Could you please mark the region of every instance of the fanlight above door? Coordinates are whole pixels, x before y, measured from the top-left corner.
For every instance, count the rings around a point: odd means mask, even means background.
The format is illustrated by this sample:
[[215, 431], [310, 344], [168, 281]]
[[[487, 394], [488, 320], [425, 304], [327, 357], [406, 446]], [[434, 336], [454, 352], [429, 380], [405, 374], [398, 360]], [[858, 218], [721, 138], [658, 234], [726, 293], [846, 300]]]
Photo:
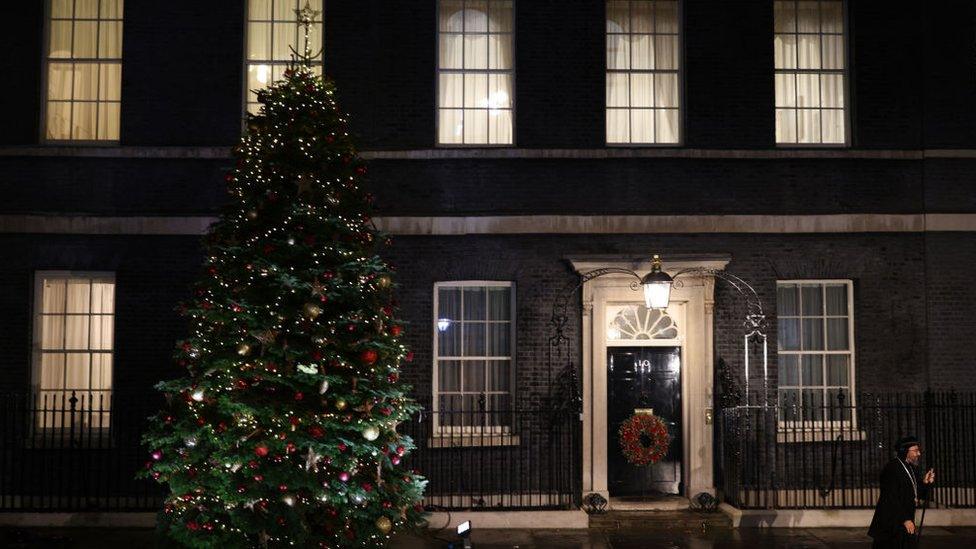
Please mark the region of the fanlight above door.
[[664, 310], [650, 309], [643, 305], [627, 305], [622, 307], [612, 307], [618, 310], [609, 323], [606, 336], [610, 340], [639, 340], [662, 339], [674, 339], [678, 337], [678, 331], [675, 322]]

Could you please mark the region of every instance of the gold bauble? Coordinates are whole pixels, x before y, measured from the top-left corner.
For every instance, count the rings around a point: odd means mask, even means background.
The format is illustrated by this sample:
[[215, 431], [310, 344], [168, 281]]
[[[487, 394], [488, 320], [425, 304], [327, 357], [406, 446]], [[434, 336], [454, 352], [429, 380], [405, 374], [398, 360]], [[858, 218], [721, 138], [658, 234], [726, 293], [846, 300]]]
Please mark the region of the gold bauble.
[[320, 315], [322, 311], [321, 307], [314, 303], [306, 303], [303, 308], [304, 314], [309, 318], [314, 320], [316, 317]]
[[391, 521], [387, 516], [381, 516], [375, 520], [375, 524], [378, 530], [384, 534], [388, 534], [391, 530], [393, 525]]
[[247, 356], [251, 350], [250, 346], [246, 343], [240, 343], [236, 349], [238, 355], [243, 356]]
[[365, 440], [370, 441], [374, 441], [378, 438], [380, 434], [379, 429], [374, 426], [369, 426], [364, 429], [362, 433]]
[[388, 275], [380, 275], [377, 280], [378, 286], [381, 288], [389, 288], [392, 284], [392, 278]]
[[337, 410], [341, 411], [345, 409], [347, 405], [346, 401], [342, 399], [339, 399], [335, 401], [335, 406]]

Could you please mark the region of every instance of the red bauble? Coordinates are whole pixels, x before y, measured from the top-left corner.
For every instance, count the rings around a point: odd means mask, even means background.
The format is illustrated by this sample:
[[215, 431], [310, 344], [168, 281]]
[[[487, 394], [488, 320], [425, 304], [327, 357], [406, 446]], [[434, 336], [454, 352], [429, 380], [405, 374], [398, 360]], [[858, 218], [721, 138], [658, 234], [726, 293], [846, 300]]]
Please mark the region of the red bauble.
[[253, 476], [254, 481], [257, 482], [262, 482], [264, 479], [263, 475], [257, 474]]
[[397, 337], [401, 335], [403, 331], [402, 327], [397, 325], [390, 327], [390, 332], [392, 336]]
[[403, 446], [398, 446], [395, 451], [396, 451], [397, 455], [402, 456], [404, 455], [405, 451], [405, 447]]
[[406, 356], [405, 358], [406, 362], [412, 362], [414, 358], [414, 355], [413, 351], [409, 351]]
[[284, 484], [282, 484], [278, 486], [280, 492], [287, 492], [288, 490], [288, 486]]
[[340, 452], [345, 452], [347, 448], [348, 448], [346, 444], [340, 442], [338, 445], [338, 450], [339, 448]]
[[260, 444], [255, 447], [254, 451], [256, 455], [260, 457], [264, 457], [268, 455], [269, 451], [269, 450], [266, 445]]
[[199, 524], [195, 521], [190, 520], [192, 521], [187, 522], [186, 525], [187, 528], [192, 531], [196, 531], [199, 530]]
[[313, 426], [309, 428], [309, 434], [314, 438], [320, 438], [324, 435], [324, 431], [321, 427], [317, 426]]
[[302, 392], [296, 392], [294, 396], [294, 399], [297, 401], [301, 401], [304, 397], [304, 396]]
[[371, 349], [367, 349], [362, 352], [360, 356], [362, 362], [368, 365], [372, 365], [377, 361], [378, 355], [376, 351]]
[[391, 383], [395, 383], [397, 382], [399, 378], [398, 374], [395, 372], [388, 375], [388, 381]]

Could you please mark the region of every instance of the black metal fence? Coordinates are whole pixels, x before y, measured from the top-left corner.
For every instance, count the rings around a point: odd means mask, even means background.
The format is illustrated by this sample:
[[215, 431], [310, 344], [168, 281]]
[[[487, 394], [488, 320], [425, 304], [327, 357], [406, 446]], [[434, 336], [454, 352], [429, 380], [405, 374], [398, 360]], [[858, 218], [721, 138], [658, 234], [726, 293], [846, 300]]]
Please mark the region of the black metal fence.
[[936, 469], [937, 480], [931, 498], [931, 506], [949, 508], [976, 507], [976, 393], [861, 394], [852, 404], [841, 396], [820, 406], [756, 406], [727, 408], [721, 414], [721, 485], [725, 501], [740, 508], [873, 508], [878, 496], [880, 470], [892, 457], [895, 440], [909, 434], [920, 437], [924, 451], [921, 466]]
[[581, 424], [578, 413], [515, 409], [494, 410], [475, 405], [473, 410], [432, 411], [429, 399], [422, 399], [423, 410], [413, 421], [399, 426], [399, 431], [411, 436], [418, 448], [410, 457], [410, 464], [429, 479], [424, 502], [429, 509], [557, 509], [578, 506], [581, 492]]
[[[146, 455], [139, 442], [147, 417], [159, 408], [159, 402], [144, 398], [124, 398], [110, 392], [46, 392], [35, 394], [0, 394], [0, 511], [154, 511], [160, 507], [164, 489], [149, 480], [135, 480], [135, 473], [145, 465]], [[404, 465], [420, 470], [429, 480], [424, 503], [431, 509], [548, 509], [578, 506], [580, 490], [581, 429], [578, 414], [553, 414], [530, 410], [485, 410], [432, 412], [429, 399], [421, 400], [424, 410], [412, 420], [399, 426], [399, 431], [412, 436], [419, 448], [408, 456]]]
[[36, 394], [0, 394], [0, 511], [126, 511], [155, 510], [161, 503], [161, 490], [152, 481], [134, 479], [137, 470], [145, 464], [145, 453], [138, 443], [147, 418], [156, 403], [145, 398], [122, 398], [109, 392], [44, 391]]

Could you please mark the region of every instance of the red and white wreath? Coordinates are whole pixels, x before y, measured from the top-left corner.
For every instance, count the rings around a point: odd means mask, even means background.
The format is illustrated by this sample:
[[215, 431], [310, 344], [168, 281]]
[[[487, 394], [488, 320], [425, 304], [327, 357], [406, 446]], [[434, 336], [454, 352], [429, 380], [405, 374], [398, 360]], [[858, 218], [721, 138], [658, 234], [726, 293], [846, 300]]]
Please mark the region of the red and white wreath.
[[667, 427], [661, 419], [653, 414], [639, 413], [633, 415], [622, 423], [618, 431], [620, 447], [627, 461], [635, 465], [642, 466], [656, 463], [667, 455], [670, 444], [670, 438]]

